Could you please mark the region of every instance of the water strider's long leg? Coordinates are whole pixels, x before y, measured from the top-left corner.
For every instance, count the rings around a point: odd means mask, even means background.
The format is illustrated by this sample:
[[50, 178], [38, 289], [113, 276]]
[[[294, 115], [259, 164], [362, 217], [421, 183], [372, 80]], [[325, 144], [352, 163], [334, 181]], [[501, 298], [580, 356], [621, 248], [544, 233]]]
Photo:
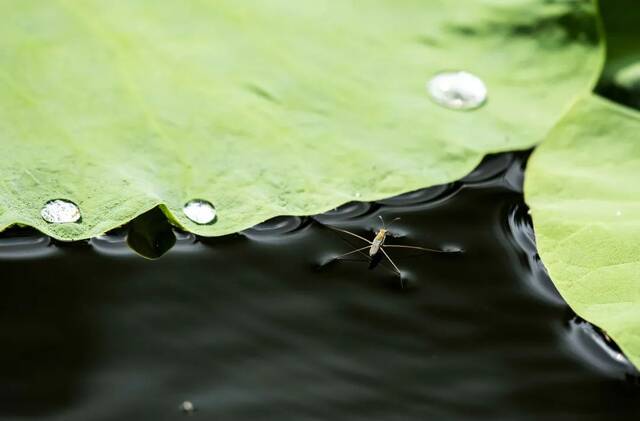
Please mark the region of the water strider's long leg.
[[[368, 249], [369, 247], [370, 246], [366, 246], [361, 248], [342, 254], [333, 258], [334, 260], [338, 260], [346, 256], [350, 255], [354, 253], [360, 253], [364, 250]], [[370, 257], [365, 254], [366, 257], [370, 259]]]
[[402, 274], [398, 268], [395, 264], [391, 259], [390, 257], [383, 248], [382, 246], [380, 249], [380, 250], [388, 260], [393, 266], [400, 280], [401, 289], [402, 287], [404, 290], [404, 281], [402, 275]]
[[459, 253], [462, 251], [460, 250], [445, 250], [433, 249], [415, 246], [397, 245], [393, 245], [385, 244], [384, 247], [389, 248], [400, 248], [413, 249], [430, 252], [443, 253]]
[[327, 225], [325, 225], [329, 228], [333, 230], [341, 232], [352, 236], [364, 241], [369, 244], [372, 244], [372, 242], [363, 237], [349, 231]]
[[384, 249], [384, 246], [380, 248], [380, 250], [392, 265], [399, 276], [402, 277], [401, 271], [398, 268]]

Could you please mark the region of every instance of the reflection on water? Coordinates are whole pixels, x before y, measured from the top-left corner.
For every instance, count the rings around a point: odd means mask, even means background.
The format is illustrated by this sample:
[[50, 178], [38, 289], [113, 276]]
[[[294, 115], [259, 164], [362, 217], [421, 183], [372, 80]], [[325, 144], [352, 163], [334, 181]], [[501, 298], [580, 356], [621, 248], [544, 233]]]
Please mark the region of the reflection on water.
[[[535, 252], [534, 241], [520, 189], [524, 154], [516, 154], [505, 159], [487, 160], [488, 178], [481, 167], [467, 181], [423, 201], [428, 195], [414, 194], [415, 200], [347, 207], [317, 218], [280, 218], [238, 235], [194, 241], [193, 236], [176, 233], [176, 244], [158, 260], [146, 260], [129, 249], [122, 230], [87, 242], [70, 244], [50, 243], [41, 236], [13, 231], [0, 238], [0, 270], [3, 275], [0, 314], [0, 419], [77, 420], [175, 420], [187, 418], [213, 420], [324, 420], [527, 419], [543, 418], [608, 419], [636, 415], [640, 409], [640, 388], [634, 384], [635, 370], [594, 327], [578, 320], [554, 290]], [[392, 251], [394, 260], [407, 274], [413, 287], [402, 291], [395, 275], [379, 265], [369, 270], [366, 262], [348, 261], [323, 264], [329, 257], [349, 251], [356, 242], [321, 225], [326, 222], [370, 238], [380, 215], [387, 220], [402, 217], [393, 230], [403, 235], [388, 241], [437, 248], [458, 247], [465, 250], [461, 256]], [[508, 168], [496, 172], [496, 162], [508, 162]], [[193, 413], [184, 412], [183, 402], [193, 403]], [[165, 249], [150, 247], [152, 254]]]

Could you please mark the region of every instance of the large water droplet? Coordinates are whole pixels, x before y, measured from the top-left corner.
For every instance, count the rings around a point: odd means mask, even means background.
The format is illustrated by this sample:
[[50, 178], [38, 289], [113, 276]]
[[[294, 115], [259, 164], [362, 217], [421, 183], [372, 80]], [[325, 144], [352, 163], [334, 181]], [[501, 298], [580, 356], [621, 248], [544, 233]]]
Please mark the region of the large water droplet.
[[486, 86], [482, 80], [476, 76], [468, 72], [462, 71], [455, 71], [451, 72], [443, 72], [436, 75], [427, 83], [427, 90], [433, 100], [439, 104], [450, 109], [469, 110], [477, 108], [483, 105], [487, 98], [487, 90]]
[[186, 203], [183, 208], [183, 212], [189, 219], [197, 224], [203, 225], [208, 224], [214, 221], [216, 217], [216, 211], [214, 206], [209, 202], [205, 200], [201, 199], [193, 199]]
[[41, 216], [46, 222], [59, 224], [62, 223], [70, 223], [77, 222], [81, 217], [79, 207], [74, 203], [68, 200], [62, 199], [55, 199], [46, 202], [41, 211]]

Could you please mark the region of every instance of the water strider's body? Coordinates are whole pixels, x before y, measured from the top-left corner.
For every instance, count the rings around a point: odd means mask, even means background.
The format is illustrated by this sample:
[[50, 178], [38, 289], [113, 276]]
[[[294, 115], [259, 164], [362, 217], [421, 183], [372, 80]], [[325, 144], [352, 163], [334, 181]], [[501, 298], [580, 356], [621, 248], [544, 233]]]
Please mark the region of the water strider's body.
[[377, 233], [375, 237], [371, 243], [369, 250], [369, 256], [372, 257], [376, 255], [380, 250], [387, 236], [388, 230], [384, 228], [380, 228]]

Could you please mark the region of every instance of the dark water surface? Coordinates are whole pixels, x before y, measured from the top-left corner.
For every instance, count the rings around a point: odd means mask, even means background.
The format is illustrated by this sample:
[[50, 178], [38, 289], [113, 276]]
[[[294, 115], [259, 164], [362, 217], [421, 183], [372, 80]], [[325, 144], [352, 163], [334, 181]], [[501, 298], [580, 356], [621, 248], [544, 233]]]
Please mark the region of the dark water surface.
[[[316, 218], [281, 217], [237, 235], [203, 240], [182, 232], [174, 234], [153, 211], [131, 225], [129, 242], [138, 250], [155, 257], [170, 248], [159, 260], [144, 260], [126, 245], [126, 228], [87, 242], [60, 245], [35, 232], [12, 230], [0, 239], [1, 302], [0, 307], [0, 419], [87, 420], [271, 420], [634, 419], [640, 414], [640, 390], [635, 370], [598, 329], [576, 318], [552, 286], [535, 252], [533, 234], [521, 190], [525, 152], [490, 157], [463, 182], [419, 191], [377, 203], [354, 203]], [[331, 257], [364, 245], [359, 240], [328, 229], [323, 224], [349, 229], [371, 239], [380, 214], [389, 220], [399, 216], [389, 243], [465, 249], [463, 254], [428, 254], [388, 249], [405, 276], [405, 290], [396, 276], [381, 263], [369, 270], [367, 261], [330, 261]], [[178, 408], [183, 401], [191, 401], [196, 409], [190, 416]], [[157, 239], [147, 236], [149, 222], [155, 219]]]

